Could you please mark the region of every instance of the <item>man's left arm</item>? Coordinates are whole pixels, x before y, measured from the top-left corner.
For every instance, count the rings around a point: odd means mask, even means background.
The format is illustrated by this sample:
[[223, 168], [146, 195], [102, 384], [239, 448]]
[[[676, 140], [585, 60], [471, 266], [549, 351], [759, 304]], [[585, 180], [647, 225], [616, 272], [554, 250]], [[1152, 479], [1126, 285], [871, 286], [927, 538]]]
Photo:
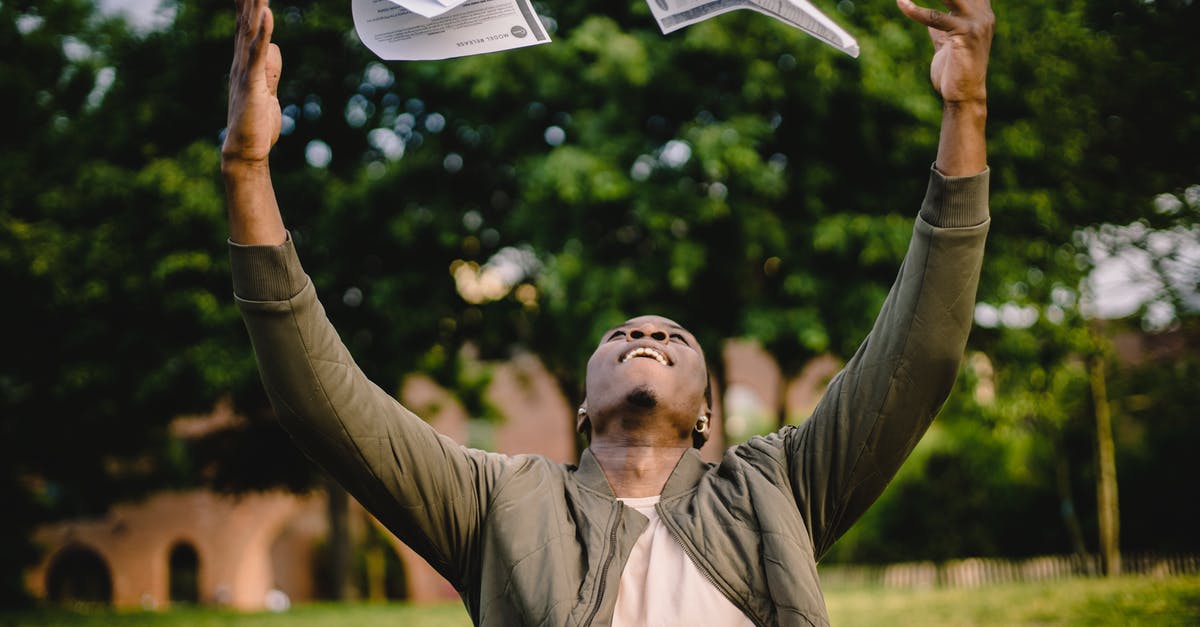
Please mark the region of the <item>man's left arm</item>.
[[935, 51], [931, 65], [931, 81], [945, 103], [937, 157], [907, 256], [869, 336], [832, 383], [812, 416], [801, 425], [749, 444], [779, 451], [793, 495], [809, 529], [818, 559], [881, 493], [929, 425], [952, 387], [971, 326], [988, 217], [987, 204], [988, 182], [984, 128], [986, 120], [986, 71], [994, 20], [988, 0], [944, 0], [949, 12], [920, 8], [908, 0], [896, 0], [901, 12], [928, 27]]

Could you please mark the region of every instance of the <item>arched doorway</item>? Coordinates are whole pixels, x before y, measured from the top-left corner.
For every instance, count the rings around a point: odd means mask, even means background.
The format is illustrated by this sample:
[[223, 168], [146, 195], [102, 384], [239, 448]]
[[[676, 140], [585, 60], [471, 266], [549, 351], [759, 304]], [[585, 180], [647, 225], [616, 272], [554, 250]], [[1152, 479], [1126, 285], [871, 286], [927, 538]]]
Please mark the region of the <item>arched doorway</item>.
[[102, 556], [92, 549], [79, 545], [66, 547], [56, 555], [47, 570], [46, 581], [46, 590], [51, 601], [57, 603], [80, 603], [111, 604], [113, 595], [111, 576], [108, 565]]
[[169, 584], [169, 599], [172, 604], [193, 604], [199, 602], [199, 586], [198, 588], [199, 560], [198, 555], [194, 547], [186, 541], [180, 541], [173, 546], [169, 554], [168, 562]]

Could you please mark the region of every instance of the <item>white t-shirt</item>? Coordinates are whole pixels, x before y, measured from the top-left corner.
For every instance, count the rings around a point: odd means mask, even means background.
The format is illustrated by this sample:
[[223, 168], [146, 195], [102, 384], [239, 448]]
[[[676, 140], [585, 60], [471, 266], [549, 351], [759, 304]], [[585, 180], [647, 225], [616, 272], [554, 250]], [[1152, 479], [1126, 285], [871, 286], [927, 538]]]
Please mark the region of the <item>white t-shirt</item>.
[[717, 627], [753, 627], [753, 623], [735, 606], [724, 595], [691, 560], [662, 523], [655, 509], [661, 497], [654, 497], [617, 499], [649, 518], [649, 525], [637, 541], [622, 572], [612, 627], [663, 627], [703, 625]]

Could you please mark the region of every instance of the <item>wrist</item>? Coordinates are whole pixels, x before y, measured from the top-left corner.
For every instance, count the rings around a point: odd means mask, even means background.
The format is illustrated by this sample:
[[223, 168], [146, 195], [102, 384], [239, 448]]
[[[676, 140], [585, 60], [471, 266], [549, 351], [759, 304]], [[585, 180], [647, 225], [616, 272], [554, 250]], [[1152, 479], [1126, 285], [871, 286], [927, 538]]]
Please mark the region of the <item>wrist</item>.
[[221, 173], [227, 182], [237, 182], [241, 180], [254, 179], [270, 176], [269, 163], [267, 159], [247, 159], [222, 154]]
[[974, 175], [986, 169], [986, 124], [987, 112], [986, 101], [985, 100], [947, 101], [944, 105], [938, 149], [938, 154], [935, 166], [941, 173], [950, 176]]
[[954, 100], [945, 100], [943, 103], [943, 113], [947, 115], [977, 117], [986, 119], [987, 113], [987, 102], [986, 97], [981, 98]]

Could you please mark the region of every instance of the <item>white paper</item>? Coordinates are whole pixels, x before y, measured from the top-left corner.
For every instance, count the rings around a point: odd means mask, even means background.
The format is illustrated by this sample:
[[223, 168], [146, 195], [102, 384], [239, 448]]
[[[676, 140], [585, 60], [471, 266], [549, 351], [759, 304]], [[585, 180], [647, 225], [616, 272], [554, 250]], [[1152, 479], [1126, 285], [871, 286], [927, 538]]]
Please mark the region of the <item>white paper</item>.
[[[552, 41], [528, 0], [468, 0], [437, 17], [426, 18], [389, 0], [352, 0], [352, 11], [356, 30], [362, 42], [377, 55], [386, 60], [435, 60], [487, 53], [546, 43]], [[439, 0], [416, 0], [437, 4]]]
[[424, 17], [429, 18], [435, 17], [444, 13], [462, 4], [464, 0], [389, 0], [390, 2], [407, 9]]
[[855, 58], [859, 56], [859, 46], [854, 38], [806, 0], [646, 0], [663, 33], [669, 33], [720, 14], [739, 9], [749, 9], [768, 15], [802, 30]]

